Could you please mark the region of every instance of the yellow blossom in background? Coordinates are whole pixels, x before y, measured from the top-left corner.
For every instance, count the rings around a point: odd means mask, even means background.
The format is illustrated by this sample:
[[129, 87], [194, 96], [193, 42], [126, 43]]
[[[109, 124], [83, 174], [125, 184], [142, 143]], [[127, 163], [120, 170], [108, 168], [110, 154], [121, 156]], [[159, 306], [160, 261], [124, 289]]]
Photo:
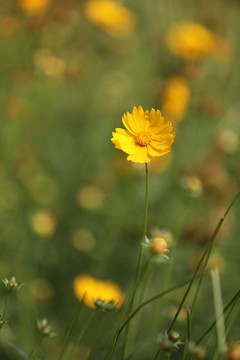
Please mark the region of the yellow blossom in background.
[[56, 218], [53, 215], [53, 214], [47, 211], [38, 211], [32, 216], [31, 221], [31, 225], [34, 232], [41, 236], [45, 237], [49, 237], [53, 235], [55, 231], [57, 224]]
[[49, 8], [51, 3], [51, 0], [18, 0], [18, 3], [21, 9], [25, 12], [31, 15], [41, 15], [46, 12]]
[[115, 144], [115, 148], [120, 149], [128, 154], [127, 160], [138, 163], [148, 163], [152, 157], [161, 156], [171, 151], [171, 146], [174, 140], [175, 136], [172, 132], [173, 127], [170, 121], [165, 122], [163, 117], [160, 111], [153, 109], [149, 112], [148, 109], [145, 113], [141, 105], [138, 108], [134, 107], [131, 115], [129, 112], [123, 116], [122, 121], [127, 130], [117, 128], [115, 133], [112, 133], [113, 137], [111, 141]]
[[123, 36], [127, 35], [132, 32], [135, 27], [136, 21], [136, 17], [133, 12], [128, 9], [119, 3], [111, 0], [87, 0], [85, 8], [85, 14], [88, 20], [92, 22], [92, 23], [101, 27], [109, 34], [115, 36]]
[[86, 305], [92, 308], [97, 307], [93, 304], [99, 300], [103, 301], [105, 305], [106, 304], [113, 301], [116, 309], [122, 305], [124, 299], [124, 295], [117, 284], [109, 281], [104, 281], [95, 279], [88, 275], [83, 274], [75, 277], [73, 285], [75, 295], [79, 300], [83, 300]]
[[166, 43], [170, 50], [177, 55], [182, 57], [187, 60], [198, 60], [208, 55], [214, 54], [216, 49], [217, 39], [214, 34], [209, 30], [200, 24], [193, 22], [184, 22], [175, 25], [171, 27], [166, 36]]
[[190, 89], [188, 84], [186, 80], [182, 77], [175, 76], [169, 79], [166, 84], [165, 89], [163, 93], [162, 100], [162, 104], [163, 112], [165, 116], [173, 121], [181, 121], [184, 115], [189, 104], [190, 98]]

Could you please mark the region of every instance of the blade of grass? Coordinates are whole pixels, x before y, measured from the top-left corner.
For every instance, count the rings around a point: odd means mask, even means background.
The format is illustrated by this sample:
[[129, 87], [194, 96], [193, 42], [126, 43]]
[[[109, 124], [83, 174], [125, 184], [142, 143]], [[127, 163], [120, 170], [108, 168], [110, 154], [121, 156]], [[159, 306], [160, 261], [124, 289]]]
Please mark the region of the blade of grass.
[[[240, 297], [240, 289], [229, 302], [224, 309], [223, 311], [225, 314], [228, 310], [230, 307], [230, 309], [229, 314], [230, 312], [231, 313], [235, 305], [239, 299]], [[215, 326], [216, 324], [216, 319], [204, 333], [196, 343], [197, 345], [201, 342], [202, 342], [204, 338], [208, 335]], [[227, 321], [228, 316], [230, 315], [228, 314], [226, 318]]]
[[224, 319], [224, 314], [223, 310], [222, 297], [220, 280], [219, 273], [217, 268], [213, 268], [211, 272], [213, 291], [213, 296], [215, 309], [216, 319], [217, 336], [218, 340], [218, 346], [220, 354], [225, 352], [227, 347], [226, 342], [225, 328]]
[[58, 360], [61, 360], [63, 356], [66, 349], [67, 344], [74, 327], [77, 322], [77, 321], [79, 318], [79, 316], [83, 307], [83, 299], [80, 303], [80, 306], [78, 303], [73, 313], [72, 319], [64, 337], [63, 342], [63, 344], [60, 353], [58, 357]]
[[206, 256], [206, 260], [205, 262], [203, 271], [195, 295], [192, 306], [191, 311], [192, 311], [195, 305], [202, 280], [203, 277], [206, 270], [206, 267], [217, 236], [228, 214], [232, 207], [239, 197], [240, 195], [240, 191], [234, 198], [227, 209], [223, 216], [219, 221], [212, 236], [209, 241], [201, 258], [195, 271], [192, 279], [182, 299], [170, 326], [168, 330], [168, 334], [171, 331], [177, 319], [186, 299], [190, 291], [194, 281], [205, 258]]

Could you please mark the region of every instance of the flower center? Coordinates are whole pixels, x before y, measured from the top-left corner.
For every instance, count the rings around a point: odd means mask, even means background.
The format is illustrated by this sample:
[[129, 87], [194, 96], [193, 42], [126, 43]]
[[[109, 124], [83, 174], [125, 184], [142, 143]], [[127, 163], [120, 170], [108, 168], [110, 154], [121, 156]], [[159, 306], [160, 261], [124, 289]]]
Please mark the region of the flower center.
[[138, 146], [143, 147], [149, 145], [152, 139], [152, 136], [150, 132], [141, 132], [135, 135], [135, 141]]

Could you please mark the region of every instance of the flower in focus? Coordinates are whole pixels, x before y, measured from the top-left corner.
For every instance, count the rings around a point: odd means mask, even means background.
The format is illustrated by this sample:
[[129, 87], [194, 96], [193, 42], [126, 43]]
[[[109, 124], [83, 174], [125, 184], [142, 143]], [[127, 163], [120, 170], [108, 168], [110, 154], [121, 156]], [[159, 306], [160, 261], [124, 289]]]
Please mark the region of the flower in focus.
[[92, 308], [99, 308], [106, 311], [112, 311], [118, 309], [122, 304], [124, 299], [124, 295], [117, 284], [109, 281], [103, 281], [95, 279], [88, 275], [79, 275], [75, 277], [73, 286], [75, 295], [79, 300], [83, 300], [86, 305]]
[[31, 15], [40, 15], [46, 12], [50, 6], [51, 0], [18, 0], [19, 5], [22, 10], [27, 13]]
[[127, 160], [139, 163], [148, 163], [152, 157], [161, 156], [171, 151], [171, 146], [174, 140], [175, 136], [172, 132], [173, 127], [170, 121], [164, 122], [164, 119], [160, 111], [153, 109], [149, 112], [148, 109], [145, 113], [141, 105], [138, 108], [134, 107], [131, 115], [129, 112], [123, 116], [122, 121], [127, 130], [119, 128], [117, 128], [115, 133], [112, 133], [113, 137], [111, 141], [115, 144], [115, 148], [120, 149], [128, 154]]
[[200, 24], [192, 22], [184, 22], [175, 25], [171, 27], [167, 34], [166, 39], [166, 43], [170, 50], [177, 55], [182, 57], [187, 60], [199, 60], [208, 55], [214, 54], [216, 52], [219, 39], [218, 37], [206, 28]]
[[188, 84], [186, 80], [182, 77], [172, 77], [167, 81], [164, 92], [162, 97], [163, 103], [163, 111], [166, 117], [172, 120], [181, 121], [188, 106], [190, 99], [190, 89]]
[[115, 36], [123, 36], [127, 35], [132, 32], [135, 26], [136, 22], [136, 18], [134, 14], [128, 9], [119, 3], [111, 0], [90, 0], [86, 2], [85, 12], [87, 19], [96, 25], [102, 27], [108, 34]]

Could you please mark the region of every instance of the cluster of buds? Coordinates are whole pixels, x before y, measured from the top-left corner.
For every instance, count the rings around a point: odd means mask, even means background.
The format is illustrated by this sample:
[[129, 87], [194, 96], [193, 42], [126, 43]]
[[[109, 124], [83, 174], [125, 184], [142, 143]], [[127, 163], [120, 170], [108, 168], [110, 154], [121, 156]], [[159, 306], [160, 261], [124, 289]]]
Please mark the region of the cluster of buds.
[[52, 332], [52, 328], [51, 326], [48, 322], [48, 320], [44, 318], [45, 319], [39, 320], [37, 321], [37, 325], [39, 330], [41, 331], [42, 335], [48, 337], [46, 336], [52, 337], [56, 335]]
[[20, 288], [23, 284], [22, 284], [16, 280], [16, 279], [13, 275], [10, 280], [6, 278], [2, 280], [6, 288], [10, 291], [15, 291]]
[[117, 304], [112, 300], [106, 303], [105, 304], [105, 300], [98, 299], [93, 303], [95, 307], [95, 308], [105, 312], [115, 312], [117, 309]]
[[179, 333], [175, 331], [172, 331], [167, 334], [166, 331], [164, 334], [160, 334], [157, 339], [157, 340], [164, 351], [169, 352], [170, 352], [175, 349], [178, 349], [179, 345], [183, 344], [180, 339], [180, 337]]

